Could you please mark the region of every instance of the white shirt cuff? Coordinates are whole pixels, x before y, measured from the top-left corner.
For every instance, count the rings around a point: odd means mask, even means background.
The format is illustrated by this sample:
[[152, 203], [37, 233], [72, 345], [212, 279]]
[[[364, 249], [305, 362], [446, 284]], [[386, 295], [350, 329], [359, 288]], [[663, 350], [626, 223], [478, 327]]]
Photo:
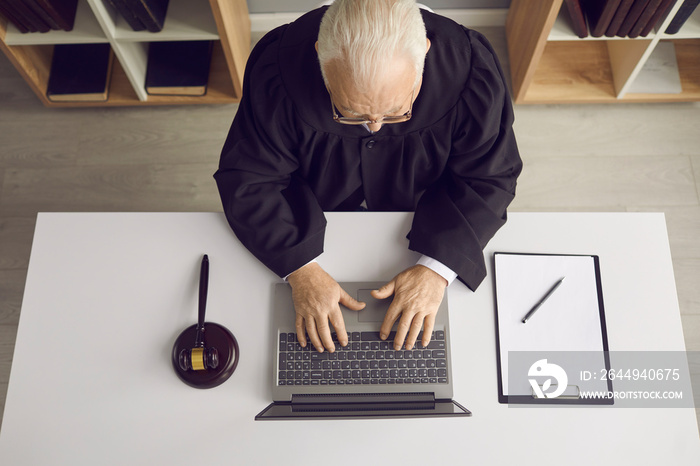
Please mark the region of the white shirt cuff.
[[416, 264], [422, 265], [432, 270], [441, 276], [450, 284], [457, 278], [457, 274], [452, 270], [440, 262], [428, 256], [422, 255]]
[[[295, 271], [298, 270], [303, 267], [311, 263], [317, 262], [317, 259], [313, 259], [303, 266], [295, 270]], [[294, 271], [284, 277], [283, 278], [284, 281], [287, 281], [288, 277], [293, 273], [294, 273]]]
[[[422, 255], [417, 262], [418, 265], [422, 265], [432, 270], [438, 274], [442, 277], [450, 284], [457, 278], [457, 274], [448, 267], [436, 260], [426, 255]], [[317, 259], [313, 259], [306, 264], [305, 265], [315, 262], [317, 262]], [[291, 273], [283, 278], [285, 282]]]

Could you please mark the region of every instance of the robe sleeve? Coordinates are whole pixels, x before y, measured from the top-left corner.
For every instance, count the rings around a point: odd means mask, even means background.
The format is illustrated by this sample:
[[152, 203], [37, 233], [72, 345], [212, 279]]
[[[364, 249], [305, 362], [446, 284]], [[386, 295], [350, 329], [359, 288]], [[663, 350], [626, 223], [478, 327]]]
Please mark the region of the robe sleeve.
[[418, 202], [410, 234], [409, 248], [438, 260], [457, 273], [459, 278], [474, 291], [486, 276], [483, 248], [506, 221], [506, 208], [514, 198], [517, 176], [521, 173], [522, 166], [513, 131], [514, 114], [503, 74], [495, 54], [487, 40], [480, 33], [466, 30], [471, 42], [471, 65], [466, 86], [457, 105], [457, 115], [450, 154], [446, 167], [439, 181], [428, 188]]
[[298, 160], [294, 155], [295, 147], [299, 138], [294, 107], [281, 80], [277, 56], [279, 39], [285, 30], [283, 26], [266, 35], [255, 47], [246, 65], [242, 98], [221, 154], [219, 168], [214, 176], [221, 196], [224, 212], [232, 229], [243, 245], [265, 265], [282, 278], [322, 253], [326, 221], [322, 210], [307, 183], [297, 176]]

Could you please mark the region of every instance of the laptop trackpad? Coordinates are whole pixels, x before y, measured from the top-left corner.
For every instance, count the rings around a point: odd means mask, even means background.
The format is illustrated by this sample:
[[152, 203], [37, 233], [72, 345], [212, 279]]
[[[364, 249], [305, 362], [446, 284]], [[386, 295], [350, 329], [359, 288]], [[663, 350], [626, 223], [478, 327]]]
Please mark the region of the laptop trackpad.
[[362, 310], [358, 312], [358, 322], [383, 322], [387, 310], [392, 301], [393, 296], [382, 300], [379, 300], [373, 297], [370, 289], [359, 289], [357, 293], [357, 299], [366, 303], [366, 307]]

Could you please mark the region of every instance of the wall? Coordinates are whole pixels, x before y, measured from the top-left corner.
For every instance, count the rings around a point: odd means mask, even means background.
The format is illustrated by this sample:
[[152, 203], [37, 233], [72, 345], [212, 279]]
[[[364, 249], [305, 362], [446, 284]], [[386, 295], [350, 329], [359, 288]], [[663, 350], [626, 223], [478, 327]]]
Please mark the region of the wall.
[[[253, 13], [303, 12], [308, 11], [317, 7], [323, 0], [247, 0], [249, 12]], [[476, 8], [483, 9], [508, 8], [510, 4], [510, 0], [423, 0], [419, 3], [423, 3], [433, 9], [465, 9]]]

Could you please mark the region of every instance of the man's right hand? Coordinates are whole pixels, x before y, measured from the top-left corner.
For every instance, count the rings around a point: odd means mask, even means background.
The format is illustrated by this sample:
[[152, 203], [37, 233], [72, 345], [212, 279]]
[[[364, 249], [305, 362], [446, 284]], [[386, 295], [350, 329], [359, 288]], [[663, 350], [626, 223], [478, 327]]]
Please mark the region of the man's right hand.
[[289, 275], [287, 279], [291, 286], [294, 305], [296, 313], [296, 328], [297, 338], [302, 347], [307, 347], [307, 335], [318, 352], [323, 352], [325, 348], [330, 352], [335, 351], [330, 326], [334, 328], [337, 335], [337, 339], [341, 346], [347, 346], [348, 339], [339, 304], [356, 311], [363, 309], [365, 304], [354, 299], [328, 274], [315, 261], [302, 267]]

